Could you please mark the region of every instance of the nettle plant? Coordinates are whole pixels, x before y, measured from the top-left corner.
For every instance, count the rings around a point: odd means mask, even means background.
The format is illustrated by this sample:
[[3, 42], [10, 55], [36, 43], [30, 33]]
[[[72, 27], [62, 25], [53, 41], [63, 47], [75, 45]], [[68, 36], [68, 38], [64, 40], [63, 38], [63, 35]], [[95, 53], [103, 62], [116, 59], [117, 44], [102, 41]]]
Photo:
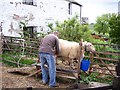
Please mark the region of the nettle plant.
[[30, 20], [31, 22], [34, 18], [32, 14], [30, 14], [25, 16], [24, 17], [23, 19], [19, 21], [19, 27], [21, 31], [19, 34], [21, 35], [22, 41], [22, 47], [21, 45], [22, 49], [22, 52], [20, 57], [18, 61], [17, 62], [18, 67], [20, 67], [19, 64], [23, 57], [24, 57], [25, 51], [25, 46], [27, 41], [29, 44], [29, 36], [28, 38], [29, 34], [29, 33], [27, 29], [27, 26]]

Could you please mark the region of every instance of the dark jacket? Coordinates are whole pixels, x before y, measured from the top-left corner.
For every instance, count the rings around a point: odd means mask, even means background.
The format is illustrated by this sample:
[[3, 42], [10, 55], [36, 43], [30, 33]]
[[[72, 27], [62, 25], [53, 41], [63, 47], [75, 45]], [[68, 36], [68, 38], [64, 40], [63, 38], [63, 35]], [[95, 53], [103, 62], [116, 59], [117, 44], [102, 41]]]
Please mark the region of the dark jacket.
[[46, 35], [41, 41], [40, 48], [40, 53], [44, 53], [53, 54], [58, 54], [60, 50], [59, 47], [59, 41], [57, 36], [53, 34], [48, 34], [50, 35]]

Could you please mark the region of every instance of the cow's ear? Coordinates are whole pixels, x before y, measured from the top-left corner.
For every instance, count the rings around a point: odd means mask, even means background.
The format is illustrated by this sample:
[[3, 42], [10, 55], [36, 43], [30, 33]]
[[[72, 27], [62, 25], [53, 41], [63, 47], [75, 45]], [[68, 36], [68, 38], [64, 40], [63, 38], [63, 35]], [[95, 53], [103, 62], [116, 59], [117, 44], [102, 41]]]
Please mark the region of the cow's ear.
[[83, 46], [83, 39], [81, 39], [79, 43], [79, 45]]
[[82, 45], [81, 41], [80, 43], [79, 41], [79, 45]]

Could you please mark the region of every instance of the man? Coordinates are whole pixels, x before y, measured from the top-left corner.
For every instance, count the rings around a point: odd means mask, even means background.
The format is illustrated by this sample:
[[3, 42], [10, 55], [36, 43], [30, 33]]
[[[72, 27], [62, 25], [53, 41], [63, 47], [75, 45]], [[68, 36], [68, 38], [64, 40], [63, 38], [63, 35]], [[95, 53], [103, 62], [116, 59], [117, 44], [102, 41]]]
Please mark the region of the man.
[[[52, 33], [47, 35], [41, 40], [40, 51], [40, 59], [41, 63], [42, 77], [42, 83], [44, 84], [48, 83], [49, 80], [49, 86], [52, 87], [56, 87], [56, 64], [55, 57], [54, 55], [59, 53], [60, 50], [59, 47], [58, 33], [59, 32], [55, 31]], [[48, 65], [48, 69], [46, 69], [44, 65], [46, 65], [44, 64]], [[49, 75], [49, 79], [48, 81], [48, 77]]]

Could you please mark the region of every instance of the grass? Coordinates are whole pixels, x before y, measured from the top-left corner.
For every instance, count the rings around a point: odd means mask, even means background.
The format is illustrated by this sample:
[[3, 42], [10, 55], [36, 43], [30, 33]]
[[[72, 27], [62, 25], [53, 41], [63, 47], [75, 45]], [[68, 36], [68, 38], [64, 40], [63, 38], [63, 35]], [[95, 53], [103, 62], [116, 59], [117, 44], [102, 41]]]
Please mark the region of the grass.
[[36, 62], [31, 59], [23, 59], [19, 62], [22, 64], [25, 64], [30, 65]]
[[81, 75], [82, 81], [81, 79], [80, 83], [87, 84], [90, 82], [94, 81], [95, 82], [106, 83], [111, 85], [113, 80], [112, 81], [113, 77], [109, 75], [110, 76], [107, 75], [103, 77], [97, 77], [101, 75], [98, 73], [92, 73], [89, 75], [87, 75], [83, 73]]
[[[81, 73], [80, 76], [82, 79], [80, 82], [81, 83], [87, 84], [92, 81], [104, 83], [112, 84], [112, 81], [113, 77], [111, 76], [106, 76], [102, 78], [99, 78], [97, 77], [101, 75], [98, 73], [92, 73], [89, 75], [84, 74], [86, 73]], [[4, 52], [2, 56], [3, 59], [16, 62], [18, 61], [21, 55], [21, 53], [17, 52], [19, 53], [16, 53]], [[33, 58], [31, 54], [31, 56], [29, 55], [30, 56], [25, 55], [25, 57], [20, 60], [20, 63], [23, 64], [30, 65], [36, 62], [35, 61], [34, 59], [33, 61], [34, 56]], [[17, 64], [15, 64], [11, 62], [8, 62], [3, 60], [1, 61], [8, 65], [12, 66], [17, 67]], [[60, 80], [59, 78], [58, 80]]]
[[[17, 67], [17, 62], [18, 62], [18, 60], [20, 60], [20, 64], [26, 64], [26, 65], [30, 65], [32, 64], [35, 63], [35, 60], [32, 60], [32, 57], [30, 56], [29, 59], [27, 59], [28, 57], [25, 58], [21, 58], [21, 54], [20, 53], [17, 53], [17, 54], [16, 53], [9, 53], [9, 52], [5, 52], [2, 54], [2, 62], [10, 66]], [[22, 59], [20, 60], [20, 58]]]

